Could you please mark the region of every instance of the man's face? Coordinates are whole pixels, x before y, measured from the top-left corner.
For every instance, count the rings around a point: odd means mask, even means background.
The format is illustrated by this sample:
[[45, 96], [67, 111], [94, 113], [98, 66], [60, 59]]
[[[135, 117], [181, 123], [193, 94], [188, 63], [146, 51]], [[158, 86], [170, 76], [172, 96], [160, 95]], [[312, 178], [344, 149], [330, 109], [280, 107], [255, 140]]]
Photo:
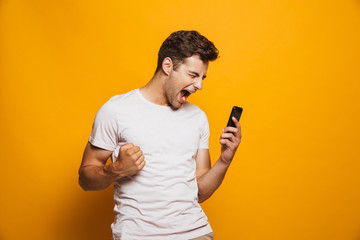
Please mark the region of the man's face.
[[202, 80], [206, 77], [206, 73], [208, 68], [208, 63], [204, 63], [197, 54], [185, 59], [184, 63], [180, 64], [177, 69], [170, 72], [169, 77], [167, 81], [164, 86], [165, 97], [166, 97], [169, 105], [174, 109], [180, 108], [182, 104], [186, 102], [189, 96], [197, 91], [202, 89]]

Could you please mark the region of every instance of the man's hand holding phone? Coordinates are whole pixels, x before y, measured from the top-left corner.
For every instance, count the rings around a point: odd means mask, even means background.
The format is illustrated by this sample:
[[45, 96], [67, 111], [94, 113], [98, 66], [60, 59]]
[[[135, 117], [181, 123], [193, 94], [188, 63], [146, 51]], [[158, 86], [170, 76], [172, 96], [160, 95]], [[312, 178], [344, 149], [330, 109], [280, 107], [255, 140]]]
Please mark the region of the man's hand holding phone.
[[222, 130], [223, 132], [220, 137], [221, 150], [221, 154], [220, 158], [224, 163], [229, 164], [230, 164], [232, 160], [241, 141], [241, 127], [239, 123], [239, 120], [242, 112], [242, 108], [236, 107], [234, 107], [232, 111], [228, 122], [228, 126]]

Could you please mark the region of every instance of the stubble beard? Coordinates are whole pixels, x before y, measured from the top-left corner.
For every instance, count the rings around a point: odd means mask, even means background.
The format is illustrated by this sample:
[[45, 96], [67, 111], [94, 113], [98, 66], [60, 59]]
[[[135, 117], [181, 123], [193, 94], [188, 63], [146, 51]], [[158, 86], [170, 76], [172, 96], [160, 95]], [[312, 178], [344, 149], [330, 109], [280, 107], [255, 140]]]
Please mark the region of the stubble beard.
[[166, 96], [168, 104], [172, 110], [177, 110], [182, 106], [182, 102], [181, 104], [177, 99], [178, 93], [177, 95], [176, 91], [170, 90], [168, 95], [166, 92]]
[[175, 95], [172, 100], [172, 101], [168, 99], [168, 103], [169, 103], [171, 109], [174, 110], [178, 110], [182, 105], [182, 103], [179, 103], [177, 100], [177, 94], [175, 94]]

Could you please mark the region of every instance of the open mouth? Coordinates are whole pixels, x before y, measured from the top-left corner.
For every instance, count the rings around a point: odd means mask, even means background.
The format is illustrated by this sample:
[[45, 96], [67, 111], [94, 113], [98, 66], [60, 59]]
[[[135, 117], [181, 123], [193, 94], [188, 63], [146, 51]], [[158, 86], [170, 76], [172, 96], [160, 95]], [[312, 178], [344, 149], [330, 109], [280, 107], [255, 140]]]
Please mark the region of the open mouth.
[[188, 97], [189, 95], [190, 97], [191, 92], [188, 91], [184, 89], [184, 91], [183, 89], [180, 93], [180, 100], [182, 103], [186, 102], [186, 101]]

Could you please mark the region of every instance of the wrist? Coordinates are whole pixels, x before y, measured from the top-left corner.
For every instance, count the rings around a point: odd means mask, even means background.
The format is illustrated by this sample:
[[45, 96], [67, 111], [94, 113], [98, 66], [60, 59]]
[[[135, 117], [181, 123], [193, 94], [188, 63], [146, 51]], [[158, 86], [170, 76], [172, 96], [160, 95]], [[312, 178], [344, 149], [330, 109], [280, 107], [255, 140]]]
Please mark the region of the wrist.
[[225, 164], [230, 165], [233, 159], [233, 157], [226, 156], [223, 154], [220, 155], [220, 160]]
[[231, 160], [227, 160], [225, 159], [221, 156], [220, 155], [219, 161], [224, 167], [228, 168], [230, 165], [232, 161], [232, 158]]
[[103, 169], [104, 174], [109, 177], [114, 181], [115, 181], [123, 177], [124, 177], [122, 173], [120, 172], [122, 171], [115, 171], [113, 164], [111, 164], [104, 166]]

